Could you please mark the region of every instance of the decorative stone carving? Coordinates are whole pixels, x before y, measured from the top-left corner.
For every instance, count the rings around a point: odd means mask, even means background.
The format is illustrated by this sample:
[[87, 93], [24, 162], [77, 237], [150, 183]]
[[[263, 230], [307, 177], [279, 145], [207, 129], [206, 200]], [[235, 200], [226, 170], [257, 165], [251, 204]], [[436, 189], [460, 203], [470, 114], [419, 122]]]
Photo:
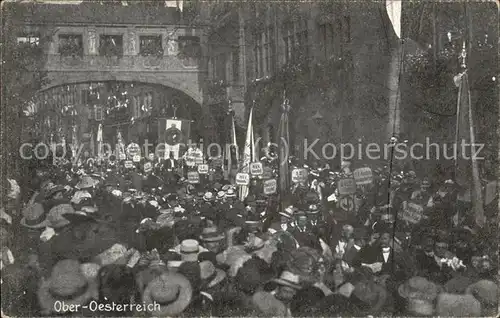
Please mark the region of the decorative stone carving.
[[82, 57], [75, 55], [73, 56], [61, 56], [60, 61], [62, 67], [67, 68], [78, 67], [82, 67], [83, 65], [83, 61]]
[[93, 29], [89, 29], [88, 32], [88, 47], [89, 55], [96, 55], [97, 53], [97, 35], [95, 30]]
[[174, 32], [172, 32], [168, 34], [166, 39], [167, 47], [167, 55], [170, 56], [177, 56], [179, 52], [179, 46], [178, 42], [174, 37]]
[[136, 41], [137, 36], [135, 31], [134, 30], [130, 30], [128, 33], [128, 54], [131, 55], [136, 55], [137, 53], [137, 39]]
[[164, 63], [163, 64], [164, 59], [162, 57], [154, 56], [146, 56], [142, 57], [142, 59], [143, 63], [142, 64], [144, 68], [149, 69], [160, 69], [162, 68]]

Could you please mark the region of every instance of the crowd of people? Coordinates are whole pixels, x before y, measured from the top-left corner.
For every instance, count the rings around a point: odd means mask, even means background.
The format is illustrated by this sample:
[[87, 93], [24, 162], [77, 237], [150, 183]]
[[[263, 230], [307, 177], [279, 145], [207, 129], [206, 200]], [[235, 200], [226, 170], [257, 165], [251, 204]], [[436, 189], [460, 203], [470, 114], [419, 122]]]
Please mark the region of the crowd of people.
[[[356, 192], [346, 196], [339, 189], [339, 180], [353, 178], [354, 167], [347, 161], [336, 171], [327, 165], [301, 166], [309, 174], [286, 193], [263, 191], [264, 177], [252, 178], [245, 197], [241, 198], [240, 187], [212, 170], [195, 184], [186, 175], [188, 169], [172, 158], [160, 161], [144, 159], [132, 165], [112, 158], [99, 164], [92, 159], [79, 166], [68, 164], [40, 166], [27, 183], [13, 177], [5, 181], [6, 188], [2, 197], [1, 240], [2, 316], [184, 316], [255, 316], [290, 317], [325, 316], [495, 316], [498, 312], [498, 227], [496, 209], [486, 210], [487, 223], [482, 227], [477, 227], [470, 203], [457, 201], [461, 190], [452, 179], [443, 182], [421, 178], [413, 171], [391, 171], [386, 167], [367, 167], [372, 176], [356, 186]], [[415, 218], [401, 218], [410, 203], [420, 207]], [[265, 167], [274, 165], [263, 160]]]

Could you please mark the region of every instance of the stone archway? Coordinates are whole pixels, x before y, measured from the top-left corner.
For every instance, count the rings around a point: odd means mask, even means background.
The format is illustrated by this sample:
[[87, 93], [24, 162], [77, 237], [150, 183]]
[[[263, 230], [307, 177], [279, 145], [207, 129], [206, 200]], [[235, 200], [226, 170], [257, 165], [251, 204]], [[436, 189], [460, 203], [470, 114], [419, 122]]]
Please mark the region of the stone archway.
[[199, 83], [199, 72], [195, 71], [171, 72], [140, 72], [118, 71], [108, 71], [104, 72], [98, 71], [85, 71], [55, 72], [49, 72], [47, 84], [42, 89], [42, 91], [58, 86], [72, 84], [88, 82], [105, 82], [109, 81], [126, 82], [140, 82], [148, 84], [158, 84], [178, 90], [184, 93], [190, 97], [200, 105], [203, 105], [203, 95]]

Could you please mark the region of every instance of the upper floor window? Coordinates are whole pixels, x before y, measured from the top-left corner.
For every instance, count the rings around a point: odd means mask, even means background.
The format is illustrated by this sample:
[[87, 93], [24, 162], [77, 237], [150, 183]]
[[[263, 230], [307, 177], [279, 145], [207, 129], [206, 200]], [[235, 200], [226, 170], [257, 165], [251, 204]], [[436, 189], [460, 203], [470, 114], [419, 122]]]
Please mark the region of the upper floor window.
[[276, 62], [274, 33], [274, 29], [270, 28], [268, 28], [264, 33], [264, 52], [265, 66], [265, 70], [266, 74], [271, 75], [274, 71], [276, 66]]
[[121, 35], [101, 35], [100, 38], [99, 52], [101, 56], [122, 56], [123, 54], [123, 36]]
[[163, 50], [161, 37], [159, 34], [158, 36], [154, 35], [155, 36], [141, 36], [139, 37], [140, 41], [140, 54], [144, 56], [151, 56], [149, 55], [162, 56], [163, 54]]
[[221, 53], [215, 57], [215, 67], [214, 65], [215, 71], [215, 80], [226, 82], [226, 73], [227, 61], [227, 57], [225, 53]]
[[103, 119], [103, 107], [98, 105], [97, 104], [94, 108], [94, 117], [95, 121], [102, 121]]
[[20, 44], [34, 46], [38, 46], [39, 44], [40, 39], [39, 36], [35, 35], [25, 35], [17, 37], [17, 43]]
[[262, 75], [263, 77], [264, 67], [263, 44], [263, 37], [262, 33], [258, 33], [254, 35], [254, 66], [255, 76], [259, 79]]
[[328, 59], [334, 54], [336, 53], [335, 50], [335, 38], [339, 38], [341, 34], [335, 34], [333, 24], [329, 23], [324, 23], [326, 24], [321, 24], [319, 27], [320, 39], [322, 46], [322, 48], [323, 58]]
[[237, 47], [232, 49], [232, 79], [233, 83], [238, 83], [239, 81], [239, 77], [240, 71], [239, 69], [240, 65], [239, 48]]
[[62, 35], [59, 35], [59, 53], [63, 56], [83, 56], [83, 44], [82, 35], [70, 34], [66, 34]]

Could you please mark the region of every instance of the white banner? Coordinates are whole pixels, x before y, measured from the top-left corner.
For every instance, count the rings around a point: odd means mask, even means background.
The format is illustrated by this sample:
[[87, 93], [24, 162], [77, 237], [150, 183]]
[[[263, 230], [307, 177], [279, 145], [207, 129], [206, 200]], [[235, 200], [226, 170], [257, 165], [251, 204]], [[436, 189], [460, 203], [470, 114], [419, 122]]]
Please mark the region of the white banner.
[[174, 159], [179, 159], [179, 154], [180, 148], [179, 144], [181, 140], [182, 136], [182, 120], [168, 119], [166, 120], [165, 147], [165, 154], [164, 158], [166, 159], [170, 158], [170, 153], [173, 153]]

